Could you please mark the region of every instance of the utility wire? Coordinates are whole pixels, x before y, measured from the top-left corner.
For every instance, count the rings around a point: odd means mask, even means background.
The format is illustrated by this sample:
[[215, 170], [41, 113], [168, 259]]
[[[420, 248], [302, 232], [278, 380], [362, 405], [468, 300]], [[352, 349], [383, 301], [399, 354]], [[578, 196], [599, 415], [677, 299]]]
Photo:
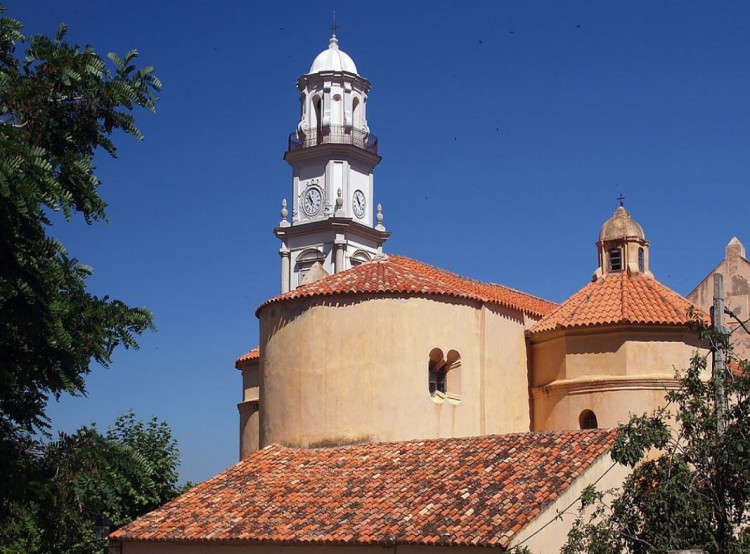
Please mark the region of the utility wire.
[[[750, 335], [750, 329], [744, 325], [750, 321], [750, 319], [744, 321], [744, 322], [739, 319], [729, 308], [725, 307], [723, 312], [735, 319], [744, 330]], [[740, 327], [737, 327], [729, 333], [730, 335]]]
[[[561, 511], [558, 511], [556, 516], [543, 525], [533, 533], [517, 544], [512, 547], [512, 549], [517, 549], [554, 522], [562, 519], [562, 516], [569, 512], [567, 511], [581, 500], [583, 495], [583, 491]], [[596, 486], [615, 466], [620, 465], [616, 462], [613, 462], [590, 486]]]

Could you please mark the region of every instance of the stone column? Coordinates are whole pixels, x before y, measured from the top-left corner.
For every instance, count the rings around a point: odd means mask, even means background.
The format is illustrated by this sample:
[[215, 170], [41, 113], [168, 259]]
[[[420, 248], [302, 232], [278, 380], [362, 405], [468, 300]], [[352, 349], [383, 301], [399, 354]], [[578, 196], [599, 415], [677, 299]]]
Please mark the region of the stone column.
[[338, 273], [344, 270], [344, 251], [346, 244], [345, 239], [337, 237], [334, 243], [335, 254], [334, 261], [334, 273]]
[[279, 251], [281, 259], [281, 294], [288, 292], [290, 289], [290, 281], [291, 277], [290, 272], [291, 267], [290, 260], [290, 252], [288, 248], [284, 244]]

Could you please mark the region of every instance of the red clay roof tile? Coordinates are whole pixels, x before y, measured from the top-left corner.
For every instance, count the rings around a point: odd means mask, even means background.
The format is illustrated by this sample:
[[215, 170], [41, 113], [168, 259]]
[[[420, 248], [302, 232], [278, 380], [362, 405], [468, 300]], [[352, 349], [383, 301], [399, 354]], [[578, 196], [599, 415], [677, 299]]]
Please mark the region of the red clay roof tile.
[[[625, 272], [607, 274], [588, 284], [553, 311], [534, 324], [530, 330], [531, 334], [560, 329], [610, 324], [649, 324], [686, 325], [694, 319], [687, 312], [693, 306], [691, 302], [652, 278], [641, 274], [631, 274]], [[706, 318], [705, 314], [695, 307], [696, 316]]]
[[260, 353], [258, 345], [245, 354], [239, 357], [235, 361], [235, 368], [240, 369], [248, 362], [253, 362], [260, 359]]
[[540, 317], [555, 309], [555, 303], [498, 284], [482, 282], [467, 278], [413, 259], [396, 255], [388, 255], [373, 260], [348, 270], [308, 284], [273, 298], [260, 305], [255, 314], [268, 304], [290, 299], [341, 294], [371, 294], [384, 293], [437, 295], [471, 299], [500, 305], [518, 310], [533, 316]]
[[499, 545], [506, 548], [513, 537], [613, 445], [615, 431], [594, 430], [531, 433], [371, 444], [311, 450], [293, 449], [275, 445], [265, 448], [167, 504], [115, 532], [110, 538], [127, 541], [220, 542], [224, 543], [405, 544]]

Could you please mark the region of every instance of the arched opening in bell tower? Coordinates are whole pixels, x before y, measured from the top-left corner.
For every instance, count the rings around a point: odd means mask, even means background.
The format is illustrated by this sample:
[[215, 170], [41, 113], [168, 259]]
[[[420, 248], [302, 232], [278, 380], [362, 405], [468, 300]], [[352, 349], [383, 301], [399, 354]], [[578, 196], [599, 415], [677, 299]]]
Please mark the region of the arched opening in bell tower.
[[361, 122], [360, 103], [359, 98], [355, 97], [352, 104], [352, 127], [355, 129], [361, 129]]
[[638, 252], [638, 265], [640, 273], [645, 271], [645, 252], [643, 247], [639, 247]]
[[315, 137], [312, 144], [320, 144], [322, 137], [322, 102], [321, 97], [316, 95], [312, 100], [313, 108], [313, 113], [314, 121], [310, 128], [315, 129]]

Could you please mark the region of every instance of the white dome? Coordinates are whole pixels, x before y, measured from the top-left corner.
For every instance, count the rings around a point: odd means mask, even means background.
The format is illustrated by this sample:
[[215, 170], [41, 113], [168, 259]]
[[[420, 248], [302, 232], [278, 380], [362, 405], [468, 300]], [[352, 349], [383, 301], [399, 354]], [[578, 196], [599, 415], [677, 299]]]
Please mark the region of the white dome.
[[309, 74], [317, 73], [323, 71], [345, 71], [357, 74], [357, 69], [355, 63], [349, 55], [338, 48], [338, 41], [334, 34], [329, 41], [329, 47], [318, 55], [313, 62], [309, 72]]

